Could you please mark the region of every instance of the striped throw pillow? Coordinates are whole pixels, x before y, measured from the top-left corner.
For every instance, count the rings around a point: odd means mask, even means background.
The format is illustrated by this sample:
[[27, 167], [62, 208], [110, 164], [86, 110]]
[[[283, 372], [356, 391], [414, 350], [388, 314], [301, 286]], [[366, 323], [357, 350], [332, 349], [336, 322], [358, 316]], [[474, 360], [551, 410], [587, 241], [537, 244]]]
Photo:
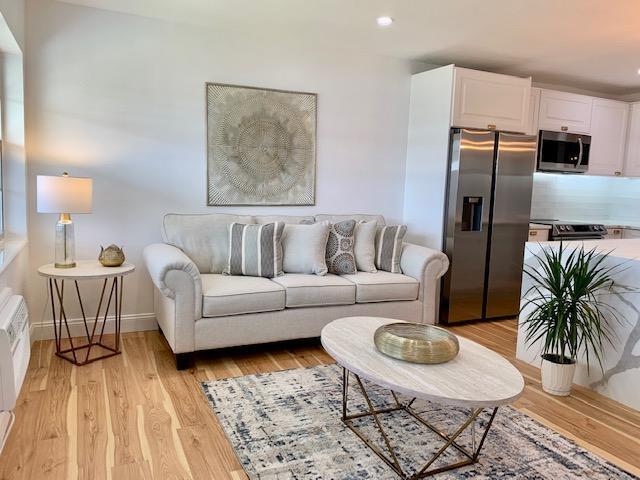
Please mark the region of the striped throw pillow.
[[375, 266], [380, 270], [395, 273], [401, 273], [400, 263], [400, 259], [402, 251], [402, 244], [407, 228], [405, 225], [398, 225], [394, 226], [384, 226], [379, 229], [377, 233], [376, 244], [376, 255]]
[[240, 275], [272, 278], [283, 274], [282, 267], [283, 256], [282, 251], [281, 239], [284, 228], [284, 222], [279, 222], [263, 224], [243, 224], [234, 222], [229, 225], [229, 257], [227, 266], [223, 273], [231, 275]]

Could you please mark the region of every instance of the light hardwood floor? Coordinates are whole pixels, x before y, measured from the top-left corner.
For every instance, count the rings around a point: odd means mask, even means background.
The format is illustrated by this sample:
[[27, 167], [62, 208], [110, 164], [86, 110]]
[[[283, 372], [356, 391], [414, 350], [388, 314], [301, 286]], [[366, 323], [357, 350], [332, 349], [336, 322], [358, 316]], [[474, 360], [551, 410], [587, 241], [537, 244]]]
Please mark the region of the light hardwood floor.
[[[199, 381], [329, 363], [333, 361], [318, 344], [259, 348], [239, 352], [207, 353], [198, 356], [193, 370], [179, 372], [175, 370], [173, 357], [160, 333], [153, 331], [123, 334], [124, 354], [81, 367], [76, 367], [54, 356], [52, 341], [36, 342], [28, 374], [16, 410], [17, 420], [0, 459], [0, 478], [21, 479], [73, 478], [94, 479], [182, 478], [231, 479], [246, 478], [199, 387]], [[516, 323], [512, 320], [451, 327], [452, 331], [476, 341], [504, 355], [520, 369], [526, 380], [525, 394], [516, 402], [515, 407], [610, 461], [640, 476], [640, 413], [583, 388], [576, 387], [570, 397], [561, 398], [548, 395], [541, 390], [538, 369], [515, 360]]]

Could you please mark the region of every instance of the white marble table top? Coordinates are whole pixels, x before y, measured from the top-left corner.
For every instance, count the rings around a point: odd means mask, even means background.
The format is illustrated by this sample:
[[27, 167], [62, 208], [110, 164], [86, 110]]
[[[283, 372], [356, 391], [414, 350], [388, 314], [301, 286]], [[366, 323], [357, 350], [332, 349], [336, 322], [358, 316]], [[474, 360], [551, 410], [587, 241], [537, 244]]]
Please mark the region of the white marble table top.
[[[587, 251], [594, 248], [599, 252], [605, 253], [610, 252], [610, 256], [620, 258], [637, 261], [640, 260], [640, 239], [596, 239], [594, 240], [579, 240], [562, 242], [564, 246], [572, 248], [578, 248], [583, 245]], [[548, 247], [559, 248], [560, 242], [556, 241], [554, 242], [529, 242], [525, 251], [525, 257], [530, 257], [535, 252], [536, 254], [541, 247]]]
[[76, 267], [72, 268], [56, 268], [53, 263], [42, 266], [38, 268], [39, 275], [49, 278], [54, 278], [66, 280], [103, 279], [119, 276], [123, 276], [132, 273], [135, 269], [134, 265], [126, 262], [122, 265], [118, 267], [106, 267], [102, 265], [96, 260], [85, 260], [76, 262]]
[[468, 407], [495, 407], [511, 403], [522, 394], [524, 387], [524, 379], [518, 370], [502, 356], [472, 341], [458, 336], [460, 349], [459, 354], [449, 362], [433, 365], [416, 364], [394, 359], [381, 353], [376, 349], [373, 338], [375, 330], [382, 325], [401, 321], [395, 319], [372, 317], [348, 317], [333, 321], [324, 327], [321, 333], [321, 341], [324, 348], [341, 366], [367, 380], [401, 394], [446, 404]]

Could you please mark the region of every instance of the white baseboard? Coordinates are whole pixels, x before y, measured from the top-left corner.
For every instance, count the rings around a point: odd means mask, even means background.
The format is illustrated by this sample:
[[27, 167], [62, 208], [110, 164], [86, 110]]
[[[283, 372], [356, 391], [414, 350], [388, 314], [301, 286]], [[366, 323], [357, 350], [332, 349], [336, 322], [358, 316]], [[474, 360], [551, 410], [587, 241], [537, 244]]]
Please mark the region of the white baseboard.
[[[121, 332], [128, 332], [152, 330], [156, 329], [158, 325], [154, 313], [145, 313], [143, 314], [123, 314], [121, 321]], [[35, 323], [30, 326], [31, 341], [52, 339], [54, 338], [53, 321], [42, 323]], [[85, 335], [84, 324], [82, 318], [68, 319], [69, 329], [73, 337]], [[105, 328], [105, 333], [114, 333], [114, 317], [110, 315], [107, 319], [107, 324]], [[87, 320], [90, 328], [92, 328], [94, 318], [88, 318]], [[63, 337], [66, 337], [66, 330], [63, 323]]]

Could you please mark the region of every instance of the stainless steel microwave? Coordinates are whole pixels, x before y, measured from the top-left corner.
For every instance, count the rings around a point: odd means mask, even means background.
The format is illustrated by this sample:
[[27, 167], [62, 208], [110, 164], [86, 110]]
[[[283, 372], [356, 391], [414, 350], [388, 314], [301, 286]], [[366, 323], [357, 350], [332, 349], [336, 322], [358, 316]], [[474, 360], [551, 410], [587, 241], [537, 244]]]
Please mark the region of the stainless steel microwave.
[[576, 173], [584, 173], [588, 171], [591, 136], [586, 135], [549, 131], [541, 130], [539, 134], [537, 170], [545, 172]]

